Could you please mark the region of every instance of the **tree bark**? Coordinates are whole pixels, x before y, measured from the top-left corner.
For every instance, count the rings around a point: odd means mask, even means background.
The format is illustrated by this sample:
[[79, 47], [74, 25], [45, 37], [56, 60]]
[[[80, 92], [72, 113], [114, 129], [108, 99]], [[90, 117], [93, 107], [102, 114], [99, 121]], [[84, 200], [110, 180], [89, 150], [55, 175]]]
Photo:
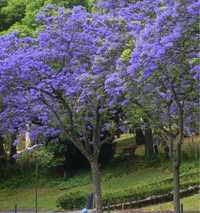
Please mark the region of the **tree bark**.
[[173, 158], [173, 174], [174, 190], [173, 198], [174, 202], [174, 207], [175, 213], [180, 213], [181, 208], [180, 205], [180, 192], [179, 194], [180, 190], [180, 157], [181, 149], [181, 145], [182, 144], [178, 143], [174, 145], [175, 149], [173, 155], [174, 155]]
[[184, 138], [184, 101], [180, 101], [175, 89], [173, 86], [173, 84], [171, 84], [171, 90], [178, 109], [178, 116], [179, 134], [179, 138], [177, 142], [177, 143], [174, 144], [173, 161], [173, 167], [174, 191], [174, 207], [175, 213], [179, 213], [181, 212], [180, 199], [180, 173], [181, 155], [181, 146], [183, 142]]
[[145, 137], [141, 128], [136, 128], [135, 135], [136, 133], [136, 145], [141, 145], [145, 144]]
[[3, 167], [5, 167], [6, 159], [6, 154], [3, 143], [3, 139], [0, 135], [0, 168]]
[[91, 160], [90, 163], [92, 175], [93, 183], [93, 187], [95, 200], [96, 210], [97, 213], [101, 213], [103, 212], [102, 205], [102, 199], [101, 182], [101, 177], [100, 170], [98, 162], [98, 159], [94, 158], [96, 159]]
[[152, 129], [150, 127], [146, 127], [145, 130], [145, 155], [147, 158], [151, 158], [153, 154], [153, 142]]
[[10, 153], [9, 160], [10, 164], [15, 164], [16, 163], [16, 159], [13, 157], [17, 152], [16, 146], [12, 144], [14, 143], [12, 141], [10, 148]]

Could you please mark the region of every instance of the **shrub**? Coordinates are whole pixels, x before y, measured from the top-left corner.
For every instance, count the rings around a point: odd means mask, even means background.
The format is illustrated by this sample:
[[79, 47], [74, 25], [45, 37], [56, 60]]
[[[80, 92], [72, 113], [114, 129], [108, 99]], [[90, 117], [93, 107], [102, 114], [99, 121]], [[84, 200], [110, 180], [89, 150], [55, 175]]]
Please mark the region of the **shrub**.
[[25, 167], [31, 166], [29, 167], [35, 166], [35, 163], [38, 162], [39, 167], [43, 168], [47, 168], [52, 166], [53, 154], [49, 152], [43, 147], [34, 150], [30, 152], [25, 152], [17, 158], [17, 163], [21, 166], [27, 168]]
[[84, 208], [86, 205], [87, 199], [87, 195], [85, 193], [79, 192], [74, 192], [66, 194], [65, 194], [58, 198], [56, 202], [57, 206], [57, 207], [61, 207], [61, 208], [66, 210], [79, 209]]

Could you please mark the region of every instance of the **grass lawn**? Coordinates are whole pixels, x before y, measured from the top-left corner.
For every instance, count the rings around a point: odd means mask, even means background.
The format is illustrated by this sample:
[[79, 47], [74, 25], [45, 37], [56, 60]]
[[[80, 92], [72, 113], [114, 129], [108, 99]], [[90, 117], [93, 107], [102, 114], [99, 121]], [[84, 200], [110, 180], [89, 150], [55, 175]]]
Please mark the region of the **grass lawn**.
[[[144, 170], [135, 170], [127, 167], [125, 170], [119, 168], [115, 170], [114, 168], [110, 169], [108, 168], [103, 171], [103, 189], [104, 193], [115, 193], [113, 194], [123, 193], [123, 191], [133, 189], [138, 187], [144, 184], [152, 183], [159, 177], [160, 180], [169, 176], [170, 174], [169, 170], [163, 170], [159, 168], [147, 168]], [[73, 179], [72, 178], [67, 181], [60, 180], [54, 181], [50, 180], [46, 186], [42, 187], [40, 186], [38, 190], [38, 205], [40, 210], [56, 210], [56, 201], [58, 197], [67, 192], [73, 192], [84, 191], [89, 193], [92, 189], [90, 182], [90, 177], [88, 172]], [[19, 209], [26, 210], [34, 208], [34, 187], [20, 187], [15, 189], [11, 188], [8, 188], [0, 190], [0, 210], [12, 210], [17, 202]], [[130, 171], [127, 170], [130, 169]]]
[[[182, 205], [183, 203], [184, 210], [189, 211], [196, 210], [200, 211], [200, 194], [196, 194], [194, 195], [189, 197], [183, 198], [181, 200]], [[157, 205], [153, 205], [145, 208], [142, 210], [153, 211], [160, 211], [169, 210], [173, 210], [173, 203], [171, 202], [166, 203]]]
[[[158, 187], [158, 190], [166, 185], [171, 187], [171, 179], [172, 175], [170, 167], [170, 162], [166, 162], [159, 158], [155, 161], [151, 162], [147, 162], [140, 158], [145, 148], [140, 147], [135, 151], [138, 152], [138, 157], [131, 157], [127, 160], [118, 154], [123, 152], [124, 147], [127, 148], [128, 144], [132, 146], [134, 139], [132, 135], [127, 135], [117, 142], [117, 155], [114, 161], [107, 167], [102, 170], [102, 184], [104, 197], [109, 197], [116, 198], [120, 196], [129, 197], [136, 194], [136, 192], [144, 192], [148, 194], [151, 190], [151, 187]], [[92, 191], [91, 179], [89, 171], [83, 171], [75, 176], [66, 180], [59, 178], [55, 179], [44, 177], [40, 179], [38, 194], [38, 206], [40, 210], [53, 211], [58, 209], [56, 206], [56, 200], [65, 193], [74, 192], [84, 192], [88, 194]], [[17, 203], [19, 209], [28, 210], [34, 208], [34, 184], [33, 177], [26, 177], [26, 179], [9, 180], [5, 183], [0, 183], [0, 211], [13, 210], [16, 203]], [[181, 169], [182, 178], [181, 179], [182, 184], [189, 184], [194, 182], [197, 183], [199, 178], [198, 174], [199, 172], [199, 162], [194, 160], [183, 161]], [[193, 204], [199, 197], [194, 197], [195, 201], [191, 198], [188, 202], [187, 206], [191, 206], [192, 210], [196, 210], [197, 207]], [[170, 204], [166, 204], [163, 208], [166, 210]]]
[[[14, 210], [14, 207], [16, 203], [18, 207], [18, 210], [33, 210], [34, 208], [34, 200], [35, 196], [34, 192], [34, 188], [19, 188], [15, 190], [10, 189], [2, 190], [0, 190], [0, 211], [10, 210], [8, 211]], [[56, 201], [57, 197], [61, 194], [61, 191], [55, 188], [49, 188], [40, 188], [39, 191], [39, 196], [38, 207], [41, 211], [44, 210], [56, 210]]]

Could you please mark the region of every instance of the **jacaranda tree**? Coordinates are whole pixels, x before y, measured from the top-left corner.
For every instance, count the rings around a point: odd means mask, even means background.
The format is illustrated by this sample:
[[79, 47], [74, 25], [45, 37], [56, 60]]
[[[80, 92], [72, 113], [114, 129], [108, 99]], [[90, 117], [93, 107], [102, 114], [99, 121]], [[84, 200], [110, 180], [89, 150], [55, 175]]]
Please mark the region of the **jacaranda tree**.
[[127, 93], [130, 97], [130, 101], [143, 108], [146, 114], [151, 120], [153, 126], [161, 128], [169, 136], [172, 143], [172, 149], [174, 181], [174, 196], [175, 212], [180, 213], [179, 174], [181, 146], [184, 134], [194, 131], [198, 120], [192, 118], [199, 117], [198, 112], [199, 103], [198, 99], [199, 89], [199, 66], [197, 65], [198, 51], [198, 32], [199, 10], [200, 2], [195, 0], [187, 1], [182, 0], [172, 1], [154, 1], [150, 0], [138, 1], [105, 1], [101, 0], [98, 5], [102, 9], [106, 12], [122, 18], [127, 21], [128, 25], [129, 33], [132, 37], [132, 43], [127, 52], [130, 59], [121, 64], [121, 69], [128, 65], [127, 73], [129, 79], [126, 83]]
[[[196, 64], [196, 40], [197, 16], [196, 9], [198, 2], [193, 0], [189, 1], [165, 1], [161, 0], [125, 1], [101, 0], [95, 9], [96, 13], [91, 14], [81, 7], [76, 7], [70, 11], [50, 5], [42, 10], [37, 17], [37, 21], [44, 25], [43, 29], [36, 38], [27, 37], [19, 38], [17, 32], [0, 38], [0, 87], [3, 109], [0, 114], [1, 130], [18, 133], [24, 131], [28, 123], [31, 128], [32, 141], [49, 135], [66, 134], [69, 138], [88, 160], [91, 166], [93, 179], [97, 212], [102, 212], [102, 205], [100, 173], [98, 159], [102, 145], [107, 140], [101, 140], [101, 133], [112, 128], [112, 120], [110, 114], [115, 113], [116, 107], [129, 104], [127, 99], [136, 101], [137, 105], [143, 107], [147, 99], [144, 95], [155, 94], [148, 104], [160, 103], [164, 106], [168, 101], [170, 95], [170, 117], [173, 122], [172, 131], [177, 132], [180, 138], [176, 144], [175, 154], [176, 158], [174, 174], [175, 189], [174, 194], [176, 213], [179, 213], [179, 183], [177, 178], [180, 164], [180, 145], [183, 141], [184, 126], [188, 112], [197, 99], [195, 91], [190, 97], [190, 92], [197, 89], [198, 68]], [[166, 109], [160, 112], [160, 119], [166, 116]], [[143, 96], [138, 95], [138, 88], [142, 88]]]
[[151, 110], [150, 114], [154, 113], [153, 118], [157, 117], [159, 126], [166, 132], [168, 132], [171, 142], [173, 164], [174, 184], [174, 205], [176, 213], [180, 213], [179, 178], [179, 174], [181, 150], [181, 144], [183, 143], [184, 135], [189, 132], [195, 131], [195, 125], [198, 121], [193, 117], [199, 117], [198, 111], [199, 103], [199, 70], [195, 63], [198, 51], [198, 14], [197, 12], [200, 5], [197, 1], [167, 1], [162, 3], [152, 15], [153, 18], [150, 19], [136, 37], [135, 47], [132, 53], [131, 63], [128, 72], [133, 79], [137, 78], [141, 86], [143, 83], [144, 94], [151, 94], [151, 98], [141, 101], [147, 105]]
[[[19, 38], [16, 33], [7, 36], [1, 37], [1, 61], [0, 65], [1, 75], [1, 94], [3, 94], [3, 103], [4, 109], [1, 115], [2, 129], [19, 132], [24, 131], [28, 123], [31, 129], [32, 140], [39, 138], [43, 135], [47, 137], [50, 135], [65, 134], [90, 162], [93, 179], [97, 212], [102, 212], [102, 204], [100, 180], [100, 174], [98, 162], [99, 154], [102, 146], [107, 140], [101, 140], [101, 132], [108, 130], [112, 127], [108, 114], [112, 114], [112, 109], [116, 104], [120, 102], [124, 91], [123, 86], [123, 77], [115, 69], [117, 61], [127, 42], [126, 29], [126, 23], [108, 15], [89, 14], [83, 7], [77, 7], [70, 11], [66, 11], [62, 8], [56, 10], [55, 6], [50, 5], [38, 14], [37, 20], [44, 24], [44, 30], [38, 34], [38, 38]], [[52, 10], [54, 14], [52, 17]]]

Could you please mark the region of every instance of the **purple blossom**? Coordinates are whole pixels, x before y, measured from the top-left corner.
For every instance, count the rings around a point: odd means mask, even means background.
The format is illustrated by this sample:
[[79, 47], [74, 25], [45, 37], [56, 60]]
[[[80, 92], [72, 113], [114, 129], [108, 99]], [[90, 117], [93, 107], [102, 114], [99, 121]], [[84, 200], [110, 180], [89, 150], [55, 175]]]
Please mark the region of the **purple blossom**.
[[[145, 98], [147, 94], [155, 94], [146, 99], [139, 96], [139, 102], [145, 104], [149, 102], [152, 107], [161, 103], [163, 109], [158, 114], [166, 121], [166, 106], [173, 97], [170, 89], [172, 85], [181, 99], [183, 94], [189, 90], [191, 83], [196, 88], [195, 80], [199, 75], [198, 67], [191, 66], [191, 61], [197, 54], [197, 37], [194, 33], [192, 26], [196, 24], [198, 19], [195, 10], [199, 5], [195, 0], [182, 3], [176, 1], [146, 0], [133, 2], [127, 1], [101, 0], [97, 6], [97, 13], [89, 13], [82, 7], [76, 7], [69, 11], [59, 8], [54, 5], [49, 5], [39, 12], [37, 20], [45, 26], [36, 38], [19, 38], [17, 33], [13, 33], [0, 37], [0, 90], [2, 95], [3, 109], [0, 113], [1, 131], [17, 132], [26, 128], [27, 123], [31, 123], [31, 134], [34, 141], [59, 134], [70, 129], [70, 121], [73, 117], [78, 130], [84, 129], [84, 122], [88, 121], [88, 116], [91, 123], [95, 120], [95, 108], [98, 108], [102, 116], [116, 105], [125, 106], [130, 103], [125, 97], [135, 96], [135, 99], [142, 90]], [[182, 80], [180, 84], [170, 85], [177, 70], [183, 70], [176, 77]], [[131, 60], [122, 61], [123, 52], [129, 48], [131, 54]], [[184, 40], [188, 41], [188, 46], [179, 45]], [[174, 117], [177, 111], [172, 110], [174, 102], [171, 107], [171, 111]], [[154, 86], [145, 87], [146, 82]], [[184, 64], [182, 57], [183, 51], [185, 53]], [[192, 34], [192, 39], [187, 36]]]
[[19, 139], [16, 139], [13, 144], [14, 146], [18, 146], [20, 142]]

